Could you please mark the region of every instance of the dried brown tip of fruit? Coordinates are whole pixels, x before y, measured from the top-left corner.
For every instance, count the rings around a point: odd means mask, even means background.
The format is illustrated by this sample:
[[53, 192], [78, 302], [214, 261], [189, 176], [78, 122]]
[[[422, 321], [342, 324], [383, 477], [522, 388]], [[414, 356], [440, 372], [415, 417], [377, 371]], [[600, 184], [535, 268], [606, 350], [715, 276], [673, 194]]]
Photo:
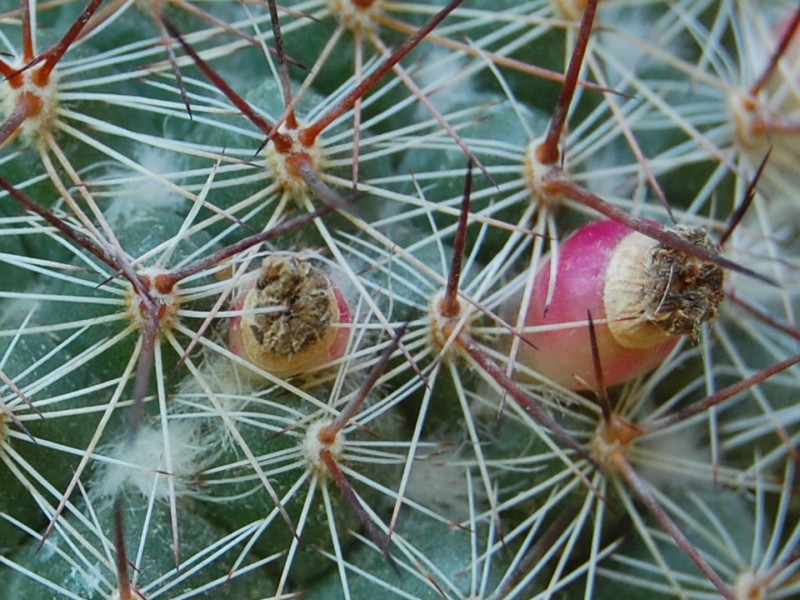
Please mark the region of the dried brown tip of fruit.
[[[609, 264], [604, 293], [604, 304], [609, 328], [619, 345], [630, 348], [648, 347], [673, 335], [687, 335], [695, 340], [702, 324], [716, 316], [720, 304], [724, 298], [724, 272], [719, 266], [664, 246], [644, 235], [633, 233], [621, 241]], [[687, 242], [718, 252], [720, 248], [709, 239], [704, 228], [679, 226], [672, 231]]]
[[240, 308], [243, 314], [233, 320], [231, 326], [231, 344], [234, 351], [265, 370], [279, 376], [290, 376], [310, 370], [344, 354], [350, 329], [337, 326], [349, 323], [350, 317], [346, 302], [341, 292], [324, 272], [308, 261], [294, 257], [270, 256], [265, 258], [255, 283], [235, 303], [234, 308]]

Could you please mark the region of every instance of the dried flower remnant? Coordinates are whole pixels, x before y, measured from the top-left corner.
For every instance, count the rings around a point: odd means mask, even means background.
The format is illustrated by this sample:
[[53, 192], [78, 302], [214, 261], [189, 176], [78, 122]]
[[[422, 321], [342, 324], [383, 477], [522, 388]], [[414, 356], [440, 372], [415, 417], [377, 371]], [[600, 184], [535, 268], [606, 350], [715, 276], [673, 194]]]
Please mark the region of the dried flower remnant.
[[242, 316], [233, 318], [230, 328], [230, 342], [232, 350], [255, 365], [279, 377], [289, 377], [315, 368], [344, 355], [349, 337], [349, 329], [341, 326], [350, 323], [350, 311], [342, 292], [326, 274], [306, 260], [295, 257], [272, 256], [265, 258], [257, 278], [234, 302], [234, 310], [242, 310]]
[[[718, 307], [724, 298], [722, 269], [718, 266], [663, 246], [651, 238], [638, 233], [632, 233], [623, 239], [614, 252], [608, 266], [604, 296], [608, 326], [617, 342], [626, 347], [648, 347], [674, 335], [688, 335], [696, 340], [700, 325], [716, 316]], [[719, 250], [709, 239], [703, 228], [678, 226], [673, 231], [681, 238], [691, 243], [715, 251]], [[640, 277], [647, 277], [641, 284], [636, 284]]]

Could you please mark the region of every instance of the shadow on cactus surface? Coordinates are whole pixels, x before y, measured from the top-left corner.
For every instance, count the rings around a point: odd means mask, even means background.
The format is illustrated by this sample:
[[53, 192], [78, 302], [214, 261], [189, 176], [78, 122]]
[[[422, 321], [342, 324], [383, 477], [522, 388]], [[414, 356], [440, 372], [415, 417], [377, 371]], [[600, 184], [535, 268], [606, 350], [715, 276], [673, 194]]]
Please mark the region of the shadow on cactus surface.
[[458, 599], [608, 598], [779, 599], [800, 596], [798, 490], [800, 355], [800, 6], [789, 0], [563, 0], [511, 1], [265, 0], [0, 0], [0, 598], [151, 599], [161, 598]]

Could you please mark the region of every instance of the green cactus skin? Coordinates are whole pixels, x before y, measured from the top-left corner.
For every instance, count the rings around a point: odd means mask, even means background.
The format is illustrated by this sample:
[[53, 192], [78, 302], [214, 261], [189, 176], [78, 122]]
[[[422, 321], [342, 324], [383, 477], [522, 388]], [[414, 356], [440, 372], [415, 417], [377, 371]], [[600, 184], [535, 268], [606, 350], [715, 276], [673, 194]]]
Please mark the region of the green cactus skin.
[[[290, 0], [271, 2], [163, 0], [0, 0], [0, 598], [120, 600], [198, 598], [456, 598], [466, 600], [640, 597], [743, 600], [794, 597], [800, 593], [795, 462], [800, 444], [798, 317], [800, 313], [800, 93], [800, 9], [791, 0], [601, 1]], [[601, 218], [704, 227], [729, 261], [719, 313], [652, 372], [611, 389], [559, 388], [519, 360], [526, 305], [537, 272], [575, 229]], [[347, 307], [348, 349], [331, 361], [282, 379], [259, 368], [231, 341], [231, 324], [244, 310], [236, 302], [267, 256], [279, 252], [307, 257], [332, 280]], [[451, 12], [415, 44], [403, 45], [447, 7]], [[571, 60], [580, 68], [574, 93], [569, 94]], [[293, 319], [291, 303], [271, 310]]]

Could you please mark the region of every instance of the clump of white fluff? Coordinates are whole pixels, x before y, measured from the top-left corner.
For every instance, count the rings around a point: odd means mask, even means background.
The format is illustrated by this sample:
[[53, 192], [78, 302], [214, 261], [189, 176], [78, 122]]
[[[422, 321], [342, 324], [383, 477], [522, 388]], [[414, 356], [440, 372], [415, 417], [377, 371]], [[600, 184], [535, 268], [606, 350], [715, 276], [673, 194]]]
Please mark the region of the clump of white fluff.
[[165, 433], [162, 428], [146, 424], [140, 428], [132, 439], [125, 436], [101, 449], [104, 458], [95, 471], [95, 482], [92, 488], [94, 494], [102, 498], [112, 498], [118, 495], [134, 492], [157, 501], [169, 499], [171, 478], [173, 482], [175, 493], [179, 496], [187, 492], [195, 474], [207, 463], [209, 452], [208, 445], [203, 441], [202, 423], [188, 420], [171, 420]]

